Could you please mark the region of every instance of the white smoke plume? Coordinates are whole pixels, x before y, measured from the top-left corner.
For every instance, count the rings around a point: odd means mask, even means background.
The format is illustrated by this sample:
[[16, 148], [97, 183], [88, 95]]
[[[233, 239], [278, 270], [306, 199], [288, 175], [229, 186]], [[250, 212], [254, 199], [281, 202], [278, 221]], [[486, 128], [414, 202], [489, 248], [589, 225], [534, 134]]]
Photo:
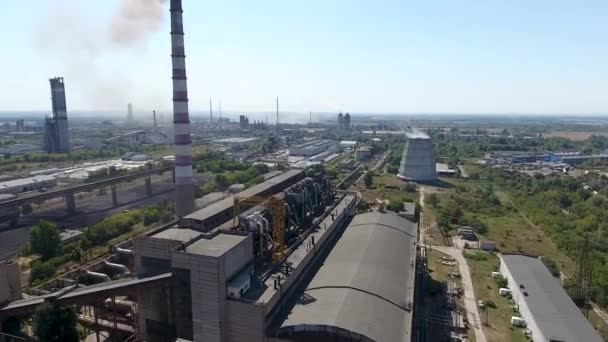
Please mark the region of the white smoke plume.
[[164, 21], [166, 9], [164, 7], [165, 0], [121, 0], [119, 7], [112, 20], [110, 28], [110, 35], [112, 42], [122, 45], [130, 46], [132, 44], [146, 38], [148, 34], [158, 31]]
[[415, 139], [428, 139], [430, 138], [428, 134], [421, 130], [417, 128], [410, 128], [408, 132], [406, 132], [408, 138]]
[[[87, 98], [88, 102], [99, 109], [110, 109], [123, 108], [133, 94], [133, 83], [128, 74], [129, 70], [107, 69], [99, 61], [102, 57], [127, 51], [138, 53], [138, 49], [144, 44], [151, 35], [161, 29], [164, 21], [168, 15], [168, 9], [165, 5], [166, 0], [116, 0], [117, 5], [110, 16], [101, 21], [87, 0], [51, 0], [34, 30], [34, 43], [47, 56], [61, 63], [67, 86], [76, 89]], [[138, 93], [147, 89], [137, 89]]]

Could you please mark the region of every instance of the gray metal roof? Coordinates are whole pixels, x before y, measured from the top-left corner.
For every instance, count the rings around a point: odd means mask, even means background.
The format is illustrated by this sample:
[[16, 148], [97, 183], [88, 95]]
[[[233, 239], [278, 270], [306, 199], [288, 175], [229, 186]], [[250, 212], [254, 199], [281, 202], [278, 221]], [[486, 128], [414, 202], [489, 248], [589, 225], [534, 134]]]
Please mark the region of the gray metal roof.
[[220, 233], [209, 239], [203, 238], [186, 247], [186, 252], [199, 255], [212, 256], [218, 257], [222, 255], [239, 244], [248, 237], [245, 235], [241, 235]]
[[307, 288], [301, 300], [293, 309], [279, 331], [279, 335], [305, 331], [323, 331], [377, 341], [409, 341], [411, 337], [411, 312], [415, 271], [415, 262], [416, 224], [391, 213], [379, 213], [375, 212], [356, 215]]
[[559, 341], [585, 341], [591, 342], [595, 341], [602, 342], [601, 338], [573, 302], [555, 277], [553, 277], [540, 259], [523, 255], [502, 255], [501, 258], [513, 279], [519, 285], [523, 285], [529, 296], [522, 296], [538, 328], [547, 339]]
[[[236, 194], [238, 197], [245, 198], [254, 196], [270, 188], [276, 184], [280, 183], [303, 172], [302, 170], [289, 170], [279, 175], [266, 180], [263, 182]], [[187, 219], [191, 219], [199, 221], [203, 221], [223, 211], [231, 208], [234, 203], [234, 196], [229, 196], [204, 208], [198, 210], [184, 217]]]
[[188, 242], [202, 235], [202, 233], [191, 229], [183, 228], [170, 228], [153, 235], [152, 234], [152, 238], [163, 239], [184, 242]]

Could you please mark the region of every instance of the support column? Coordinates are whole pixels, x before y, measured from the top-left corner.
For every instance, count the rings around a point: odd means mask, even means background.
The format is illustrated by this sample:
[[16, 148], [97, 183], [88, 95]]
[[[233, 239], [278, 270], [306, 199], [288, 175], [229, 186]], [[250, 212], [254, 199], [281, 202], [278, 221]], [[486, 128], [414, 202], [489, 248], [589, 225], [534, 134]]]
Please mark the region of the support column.
[[95, 328], [96, 338], [96, 342], [100, 342], [100, 336], [99, 325], [97, 309], [96, 307], [93, 307], [94, 317]]
[[117, 192], [116, 185], [111, 185], [111, 189], [112, 203], [113, 207], [117, 207], [119, 205], [117, 196]]
[[175, 168], [174, 168], [171, 170], [172, 174], [172, 181], [174, 185], [175, 183], [176, 178], [175, 175]]
[[68, 214], [72, 214], [75, 212], [76, 208], [74, 193], [67, 193], [65, 196], [66, 207]]
[[145, 191], [147, 196], [151, 196], [152, 194], [152, 188], [151, 177], [146, 177], [145, 180]]

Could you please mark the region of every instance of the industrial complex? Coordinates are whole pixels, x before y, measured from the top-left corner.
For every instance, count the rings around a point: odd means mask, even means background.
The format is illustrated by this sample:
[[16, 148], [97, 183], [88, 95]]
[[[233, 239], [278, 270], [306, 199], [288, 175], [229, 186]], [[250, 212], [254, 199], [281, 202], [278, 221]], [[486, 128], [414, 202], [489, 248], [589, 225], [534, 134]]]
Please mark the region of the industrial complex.
[[[234, 112], [214, 115], [212, 99], [203, 115], [189, 107], [182, 0], [154, 1], [159, 8], [169, 5], [171, 54], [172, 110], [145, 109], [147, 120], [136, 120], [132, 103], [120, 103], [119, 120], [76, 118], [72, 109], [68, 123], [64, 78], [50, 78], [52, 115], [37, 122], [19, 118], [0, 128], [0, 234], [0, 341], [49, 340], [40, 336], [45, 324], [57, 324], [65, 317], [49, 323], [39, 317], [45, 309], [69, 312], [76, 337], [65, 339], [59, 330], [50, 340], [177, 342], [368, 342], [503, 341], [591, 342], [608, 340], [607, 294], [590, 268], [602, 266], [602, 211], [608, 207], [607, 151], [599, 150], [603, 137], [576, 150], [562, 141], [545, 152], [540, 136], [529, 136], [525, 126], [517, 143], [507, 130], [469, 128], [472, 118], [402, 118], [346, 112], [306, 113], [307, 123], [291, 124], [279, 110], [279, 99], [272, 95], [272, 112]], [[560, 202], [548, 209], [525, 210], [552, 200]], [[579, 179], [559, 178], [580, 166]], [[538, 191], [548, 194], [520, 206], [515, 202], [534, 197]], [[564, 290], [577, 278], [577, 294]], [[559, 217], [541, 228], [545, 216]], [[597, 237], [597, 246], [591, 244], [588, 236]], [[581, 170], [591, 164], [597, 171]], [[543, 176], [529, 172], [548, 170]], [[554, 235], [562, 240], [550, 244]]]

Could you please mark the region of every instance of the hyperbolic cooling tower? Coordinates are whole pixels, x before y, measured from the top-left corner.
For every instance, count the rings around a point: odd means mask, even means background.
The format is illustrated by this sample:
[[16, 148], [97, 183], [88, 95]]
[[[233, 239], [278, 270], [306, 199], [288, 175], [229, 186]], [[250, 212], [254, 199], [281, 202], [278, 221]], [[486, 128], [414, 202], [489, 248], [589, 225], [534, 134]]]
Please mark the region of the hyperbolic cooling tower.
[[171, 0], [170, 5], [171, 23], [173, 96], [175, 151], [175, 213], [177, 217], [183, 217], [193, 212], [195, 207], [193, 174], [192, 167], [192, 149], [189, 122], [187, 83], [185, 59], [184, 36], [182, 14], [182, 4], [181, 0]]
[[433, 143], [429, 136], [423, 133], [406, 133], [407, 140], [405, 144], [400, 165], [399, 172], [397, 176], [402, 179], [416, 181], [431, 181], [436, 180], [436, 164]]

